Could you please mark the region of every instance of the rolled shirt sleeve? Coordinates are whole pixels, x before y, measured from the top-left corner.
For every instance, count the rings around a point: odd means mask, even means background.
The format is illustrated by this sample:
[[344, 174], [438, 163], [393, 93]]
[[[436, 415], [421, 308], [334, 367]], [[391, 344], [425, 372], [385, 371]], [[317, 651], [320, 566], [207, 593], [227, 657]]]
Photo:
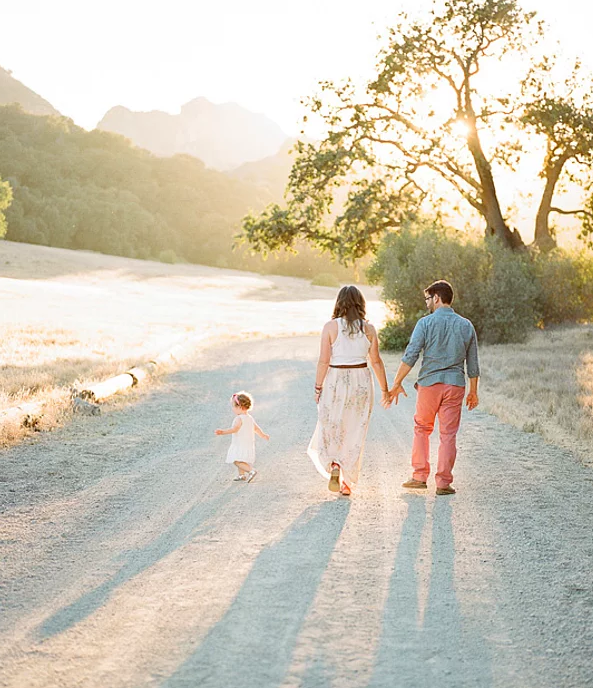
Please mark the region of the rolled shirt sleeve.
[[424, 318], [421, 318], [417, 323], [414, 329], [407, 347], [401, 361], [403, 362], [411, 367], [413, 367], [418, 359], [421, 352], [425, 344], [425, 331]]
[[469, 378], [475, 378], [480, 376], [478, 352], [477, 337], [475, 330], [472, 325], [472, 334], [467, 348], [466, 359], [466, 371]]

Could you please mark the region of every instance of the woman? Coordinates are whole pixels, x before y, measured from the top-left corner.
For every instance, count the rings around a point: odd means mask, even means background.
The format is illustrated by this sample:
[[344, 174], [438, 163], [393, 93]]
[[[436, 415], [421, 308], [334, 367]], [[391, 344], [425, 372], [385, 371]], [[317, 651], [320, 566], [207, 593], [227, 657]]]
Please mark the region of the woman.
[[364, 445], [373, 404], [374, 384], [368, 365], [369, 359], [382, 391], [381, 404], [386, 408], [391, 404], [384, 364], [379, 353], [378, 340], [376, 330], [366, 319], [366, 306], [363, 294], [355, 286], [344, 286], [338, 294], [332, 320], [326, 323], [321, 334], [321, 344], [315, 384], [315, 400], [318, 405], [318, 423], [308, 448], [308, 453], [320, 473], [329, 479], [329, 490], [349, 495], [358, 478]]

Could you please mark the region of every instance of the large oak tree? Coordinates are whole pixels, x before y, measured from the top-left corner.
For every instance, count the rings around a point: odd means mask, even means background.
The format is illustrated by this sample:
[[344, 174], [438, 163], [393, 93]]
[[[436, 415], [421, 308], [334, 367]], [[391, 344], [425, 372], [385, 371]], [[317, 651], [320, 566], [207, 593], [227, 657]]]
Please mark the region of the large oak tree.
[[[568, 162], [586, 167], [593, 149], [591, 97], [577, 96], [574, 91], [549, 88], [550, 63], [536, 61], [538, 43], [544, 32], [533, 13], [524, 12], [515, 0], [436, 0], [432, 10], [423, 20], [412, 20], [401, 14], [379, 57], [376, 73], [362, 91], [350, 80], [340, 84], [323, 82], [320, 94], [308, 100], [309, 110], [323, 119], [328, 135], [316, 143], [299, 142], [288, 185], [286, 206], [271, 205], [260, 216], [246, 216], [242, 233], [255, 250], [265, 252], [293, 246], [296, 240], [303, 238], [339, 257], [344, 262], [355, 260], [374, 250], [385, 231], [398, 228], [403, 219], [429, 206], [431, 210], [467, 204], [482, 218], [485, 234], [498, 237], [504, 245], [514, 249], [524, 246], [520, 233], [511, 228], [500, 199], [496, 174], [513, 170], [521, 156], [533, 154], [532, 140], [539, 140], [544, 153], [541, 168], [544, 187], [535, 224], [535, 243], [545, 251], [556, 244], [548, 218], [552, 212], [565, 212], [553, 205], [554, 192]], [[342, 186], [348, 189], [346, 199], [337, 192]], [[585, 209], [568, 212], [587, 214]]]

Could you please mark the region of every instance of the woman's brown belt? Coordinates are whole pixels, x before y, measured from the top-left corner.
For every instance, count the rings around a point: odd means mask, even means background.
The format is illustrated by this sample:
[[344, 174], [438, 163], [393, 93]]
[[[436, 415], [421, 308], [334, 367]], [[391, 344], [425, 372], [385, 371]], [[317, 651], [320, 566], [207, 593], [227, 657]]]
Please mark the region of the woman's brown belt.
[[343, 369], [361, 368], [365, 368], [367, 367], [367, 363], [365, 361], [365, 363], [349, 365], [331, 365], [330, 363], [329, 367]]

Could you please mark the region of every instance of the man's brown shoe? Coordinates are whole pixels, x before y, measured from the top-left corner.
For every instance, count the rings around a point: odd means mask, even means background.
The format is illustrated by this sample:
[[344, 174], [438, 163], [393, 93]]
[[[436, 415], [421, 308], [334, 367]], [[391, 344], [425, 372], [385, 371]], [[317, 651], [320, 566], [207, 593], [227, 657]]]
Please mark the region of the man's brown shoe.
[[436, 490], [436, 494], [439, 495], [451, 495], [456, 493], [456, 490], [450, 486], [446, 486], [448, 487], [441, 488], [437, 488]]
[[410, 489], [427, 489], [427, 483], [425, 482], [413, 479], [411, 479], [401, 485], [402, 487]]

